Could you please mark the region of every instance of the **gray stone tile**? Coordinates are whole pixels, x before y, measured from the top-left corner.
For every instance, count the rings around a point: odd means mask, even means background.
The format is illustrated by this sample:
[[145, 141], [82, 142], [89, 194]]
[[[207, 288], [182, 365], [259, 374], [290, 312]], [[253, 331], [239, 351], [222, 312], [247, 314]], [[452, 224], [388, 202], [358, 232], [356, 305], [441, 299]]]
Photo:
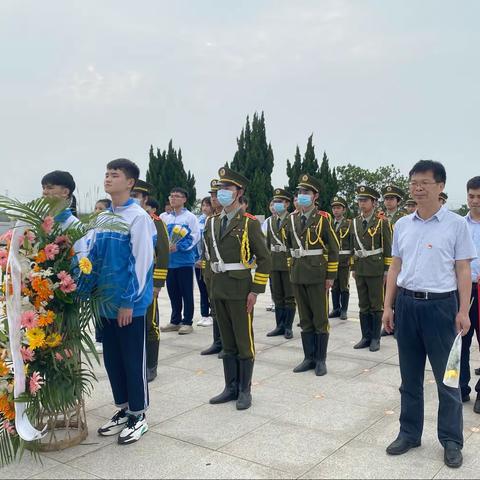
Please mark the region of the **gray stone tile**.
[[109, 445], [102, 449], [80, 457], [72, 461], [68, 465], [98, 476], [104, 478], [172, 478], [176, 471], [185, 463], [200, 462], [210, 451], [193, 445], [160, 435], [152, 431], [148, 431], [139, 442], [126, 446], [121, 446], [116, 443]]
[[70, 466], [68, 465], [62, 464], [51, 468], [29, 478], [36, 479], [56, 480], [57, 479], [92, 479], [101, 478], [92, 474]]
[[55, 467], [61, 466], [62, 464], [51, 459], [42, 457], [41, 462], [39, 460], [35, 460], [28, 451], [25, 451], [21, 460], [0, 468], [0, 479], [20, 479], [27, 478], [30, 476], [38, 474]]
[[209, 399], [222, 391], [224, 387], [224, 380], [222, 377], [213, 375], [207, 372], [199, 371], [192, 376], [188, 375], [186, 378], [180, 377], [157, 390], [161, 393], [166, 393], [173, 394], [177, 396], [195, 396], [195, 398], [205, 403], [209, 401]]
[[388, 456], [382, 447], [374, 445], [366, 445], [359, 441], [353, 440], [332, 454], [300, 478], [312, 479], [319, 478], [376, 478], [380, 479], [391, 478], [432, 478], [443, 467], [443, 460], [426, 460], [413, 450], [402, 456]]
[[270, 468], [235, 457], [217, 452], [212, 452], [208, 455], [200, 459], [195, 458], [189, 459], [173, 472], [170, 478], [189, 479], [256, 479], [274, 479], [291, 478], [290, 474]]
[[479, 476], [478, 469], [473, 469], [463, 466], [457, 469], [453, 469], [446, 466], [444, 466], [437, 474], [434, 478], [439, 480], [443, 479], [447, 480], [454, 479], [465, 479], [478, 480]]
[[245, 411], [237, 411], [235, 408], [235, 401], [220, 405], [213, 405], [207, 404], [185, 413], [153, 427], [153, 431], [194, 444], [213, 449], [217, 449], [239, 437], [266, 423], [269, 420], [263, 416], [255, 415], [253, 407]]
[[326, 433], [311, 429], [277, 421], [273, 421], [236, 440], [222, 448], [221, 451], [261, 464], [287, 472], [295, 478], [309, 470], [341, 446], [342, 442], [336, 437]]
[[401, 381], [400, 370], [398, 366], [385, 364], [380, 364], [376, 366], [369, 368], [369, 372], [362, 372], [362, 378], [371, 383], [373, 383], [392, 386], [398, 389], [400, 387]]
[[113, 400], [113, 396], [111, 390], [109, 379], [105, 378], [94, 384], [94, 389], [90, 396], [85, 399], [86, 409], [87, 411], [95, 409], [105, 405], [110, 405], [114, 408]]

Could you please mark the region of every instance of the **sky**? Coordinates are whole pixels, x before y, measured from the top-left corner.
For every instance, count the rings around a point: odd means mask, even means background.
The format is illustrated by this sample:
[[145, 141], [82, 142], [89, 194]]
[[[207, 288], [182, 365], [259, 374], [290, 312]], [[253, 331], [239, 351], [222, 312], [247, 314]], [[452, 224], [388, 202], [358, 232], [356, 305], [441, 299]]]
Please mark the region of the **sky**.
[[370, 169], [393, 163], [405, 174], [419, 158], [440, 160], [446, 167], [449, 204], [453, 209], [465, 202], [465, 181], [479, 174], [480, 50], [480, 3], [476, 0], [449, 1], [441, 0], [289, 0], [178, 0], [173, 1], [153, 0], [43, 0], [1, 0], [0, 7], [0, 192], [24, 201], [39, 195], [41, 176], [54, 169], [69, 170], [77, 181], [80, 206], [88, 209], [93, 199], [105, 196], [102, 188], [105, 163], [117, 157], [134, 159], [145, 176], [150, 144], [165, 150], [170, 139], [182, 149], [185, 166], [196, 176], [198, 196], [205, 194], [219, 167], [234, 157], [237, 138], [248, 114], [265, 111], [267, 136], [274, 150], [275, 164], [272, 181], [275, 186], [286, 184], [286, 159], [293, 159], [297, 144], [303, 153], [309, 135], [313, 133], [318, 158], [326, 151], [333, 166], [351, 163]]

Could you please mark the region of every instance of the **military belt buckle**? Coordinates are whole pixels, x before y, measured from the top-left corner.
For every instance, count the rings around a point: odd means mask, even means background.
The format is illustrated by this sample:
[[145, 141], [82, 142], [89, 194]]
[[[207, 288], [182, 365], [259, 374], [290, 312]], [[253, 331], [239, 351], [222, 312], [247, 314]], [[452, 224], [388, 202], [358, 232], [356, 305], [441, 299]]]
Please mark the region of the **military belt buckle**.
[[355, 255], [359, 258], [363, 258], [365, 255], [363, 251], [364, 250], [357, 250], [356, 252], [355, 250]]
[[292, 256], [295, 258], [300, 258], [302, 257], [301, 252], [301, 250], [299, 249], [295, 249]]
[[282, 250], [280, 250], [280, 245], [275, 245], [274, 248], [274, 252], [276, 253], [278, 253]]
[[223, 267], [223, 262], [212, 262], [211, 264], [211, 268], [214, 273], [221, 273], [225, 271]]

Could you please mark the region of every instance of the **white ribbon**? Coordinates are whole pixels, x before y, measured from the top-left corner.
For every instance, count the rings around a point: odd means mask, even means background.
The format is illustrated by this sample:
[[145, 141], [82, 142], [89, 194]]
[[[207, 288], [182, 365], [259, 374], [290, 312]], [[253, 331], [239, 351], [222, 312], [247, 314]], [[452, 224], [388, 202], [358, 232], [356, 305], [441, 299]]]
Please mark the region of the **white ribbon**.
[[[23, 358], [21, 353], [21, 264], [19, 251], [20, 241], [20, 237], [28, 225], [25, 222], [18, 220], [13, 231], [7, 265], [6, 288], [6, 299], [10, 346], [14, 375], [14, 397], [17, 398], [26, 391], [26, 379]], [[15, 427], [18, 434], [24, 441], [32, 441], [40, 439], [46, 434], [46, 425], [42, 432], [34, 428], [27, 416], [26, 411], [27, 404], [24, 402], [15, 402]]]

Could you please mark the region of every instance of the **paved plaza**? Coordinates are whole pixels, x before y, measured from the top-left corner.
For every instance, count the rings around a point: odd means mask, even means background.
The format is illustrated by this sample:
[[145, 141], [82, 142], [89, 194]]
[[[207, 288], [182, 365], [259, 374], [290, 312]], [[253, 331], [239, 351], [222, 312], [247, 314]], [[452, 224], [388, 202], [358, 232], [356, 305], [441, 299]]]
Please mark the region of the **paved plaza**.
[[[254, 322], [257, 354], [253, 379], [253, 406], [247, 411], [237, 412], [234, 402], [215, 406], [208, 404], [209, 398], [223, 390], [222, 362], [216, 356], [200, 357], [199, 351], [211, 342], [211, 328], [197, 327], [192, 335], [181, 336], [176, 333], [164, 333], [161, 338], [159, 376], [150, 386], [150, 408], [147, 415], [150, 430], [136, 445], [118, 446], [115, 437], [99, 437], [95, 431], [113, 412], [110, 389], [103, 366], [96, 369], [98, 382], [92, 395], [87, 401], [89, 437], [82, 445], [60, 452], [41, 455], [43, 463], [36, 463], [27, 452], [19, 463], [0, 470], [0, 478], [342, 478], [480, 478], [480, 416], [473, 413], [473, 401], [464, 405], [464, 467], [452, 471], [443, 465], [443, 450], [436, 438], [437, 393], [432, 371], [428, 370], [425, 377], [425, 427], [422, 446], [400, 457], [387, 457], [385, 447], [397, 436], [400, 397], [398, 390], [400, 380], [396, 345], [393, 337], [383, 338], [380, 353], [352, 349], [360, 334], [356, 295], [353, 291], [349, 321], [333, 320], [327, 361], [328, 376], [316, 377], [312, 371], [295, 375], [291, 369], [303, 359], [299, 328], [295, 327], [293, 340], [264, 336], [274, 326], [274, 314], [266, 311], [268, 295], [259, 296]], [[162, 290], [160, 305], [163, 324], [167, 323], [170, 310], [167, 292]], [[475, 350], [471, 369], [480, 365], [480, 355]]]

